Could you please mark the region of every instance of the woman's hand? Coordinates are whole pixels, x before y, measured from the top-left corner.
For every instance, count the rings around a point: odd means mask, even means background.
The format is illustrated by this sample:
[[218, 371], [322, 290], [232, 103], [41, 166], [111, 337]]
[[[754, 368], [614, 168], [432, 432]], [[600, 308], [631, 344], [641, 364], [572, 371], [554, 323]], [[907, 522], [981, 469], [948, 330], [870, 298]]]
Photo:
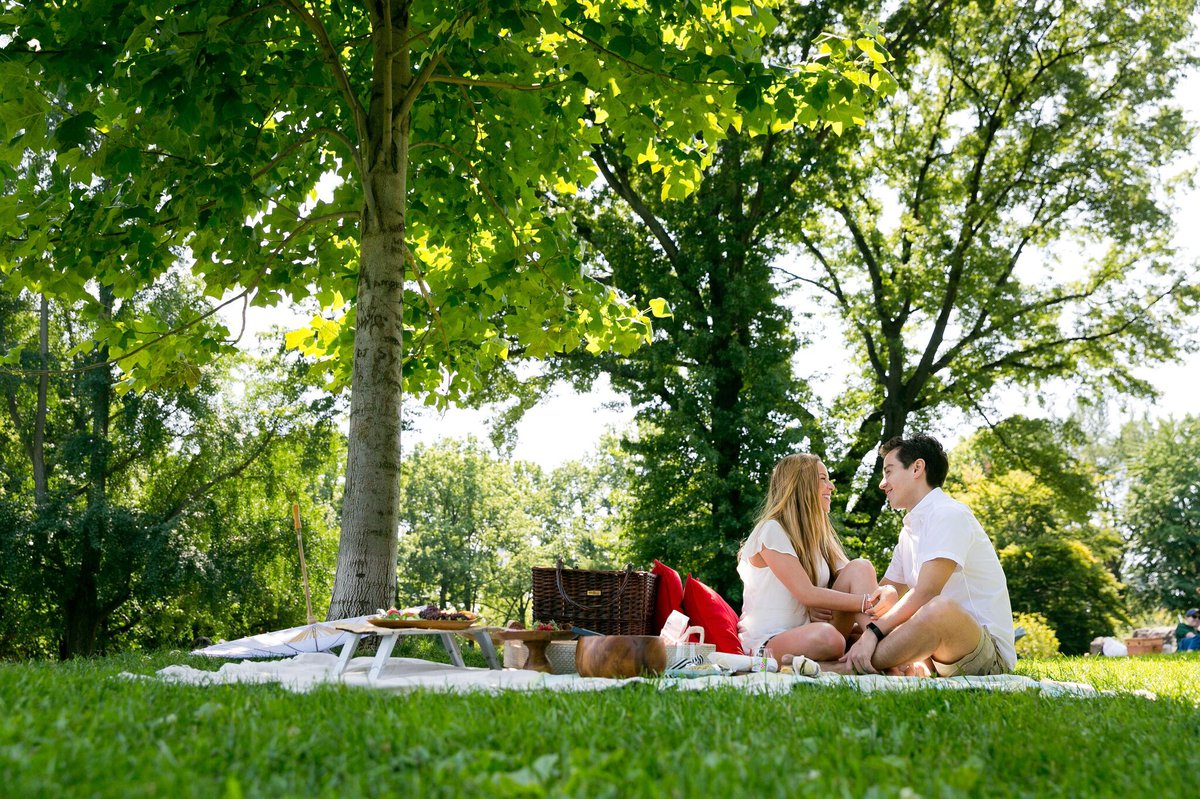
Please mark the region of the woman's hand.
[[895, 605], [899, 597], [897, 589], [891, 585], [880, 585], [869, 597], [866, 604], [866, 612], [876, 621]]
[[809, 622], [828, 622], [832, 621], [834, 614], [833, 610], [825, 608], [809, 607], [808, 610]]

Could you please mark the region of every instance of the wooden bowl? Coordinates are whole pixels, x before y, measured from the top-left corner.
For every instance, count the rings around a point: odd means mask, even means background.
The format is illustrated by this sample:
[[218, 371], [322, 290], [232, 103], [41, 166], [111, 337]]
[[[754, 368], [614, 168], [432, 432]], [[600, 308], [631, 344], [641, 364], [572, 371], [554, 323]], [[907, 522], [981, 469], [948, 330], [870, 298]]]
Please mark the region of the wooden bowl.
[[663, 639], [657, 636], [634, 636], [613, 635], [609, 636], [584, 636], [579, 639], [576, 648], [576, 670], [583, 677], [627, 678], [647, 674], [659, 674], [666, 668], [666, 648]]

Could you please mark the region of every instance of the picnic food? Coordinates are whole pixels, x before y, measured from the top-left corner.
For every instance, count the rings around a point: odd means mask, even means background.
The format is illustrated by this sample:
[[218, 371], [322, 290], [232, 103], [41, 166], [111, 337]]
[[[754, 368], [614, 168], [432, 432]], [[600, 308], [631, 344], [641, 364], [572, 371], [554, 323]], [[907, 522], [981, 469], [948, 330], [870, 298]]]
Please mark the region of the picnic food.
[[412, 609], [399, 610], [394, 607], [390, 607], [385, 611], [380, 611], [378, 618], [386, 620], [408, 620], [420, 618], [417, 612]]
[[400, 610], [393, 607], [379, 613], [378, 618], [386, 621], [401, 620], [454, 621], [464, 621], [473, 618], [466, 613], [451, 609], [443, 610], [434, 604], [424, 605]]
[[572, 630], [572, 626], [568, 623], [544, 622], [535, 622], [534, 630], [539, 631], [568, 631]]
[[455, 621], [467, 620], [471, 617], [465, 613], [459, 612], [452, 609], [443, 610], [436, 605], [430, 604], [419, 610], [419, 617], [424, 620]]

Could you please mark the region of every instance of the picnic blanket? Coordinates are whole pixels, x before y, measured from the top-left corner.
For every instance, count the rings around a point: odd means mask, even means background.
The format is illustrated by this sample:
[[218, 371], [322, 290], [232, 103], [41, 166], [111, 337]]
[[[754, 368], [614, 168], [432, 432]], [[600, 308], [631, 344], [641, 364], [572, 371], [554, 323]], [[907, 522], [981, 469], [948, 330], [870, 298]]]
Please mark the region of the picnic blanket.
[[[279, 661], [227, 663], [215, 672], [180, 665], [163, 668], [156, 676], [124, 674], [133, 679], [154, 679], [190, 685], [215, 685], [241, 683], [275, 683], [295, 692], [305, 692], [322, 685], [345, 685], [391, 691], [420, 689], [453, 693], [546, 690], [577, 692], [604, 690], [637, 683], [652, 683], [662, 690], [697, 690], [734, 689], [754, 693], [778, 694], [806, 688], [845, 686], [863, 692], [940, 690], [1037, 691], [1050, 696], [1091, 697], [1114, 694], [1086, 684], [1034, 679], [1016, 674], [982, 677], [916, 678], [875, 675], [848, 676], [823, 673], [813, 677], [768, 672], [687, 678], [662, 677], [621, 679], [587, 678], [574, 674], [557, 675], [514, 669], [463, 668], [412, 658], [390, 658], [376, 681], [368, 680], [371, 658], [354, 658], [342, 676], [333, 676], [338, 657], [327, 653], [310, 653]], [[1132, 692], [1153, 699], [1153, 693]]]

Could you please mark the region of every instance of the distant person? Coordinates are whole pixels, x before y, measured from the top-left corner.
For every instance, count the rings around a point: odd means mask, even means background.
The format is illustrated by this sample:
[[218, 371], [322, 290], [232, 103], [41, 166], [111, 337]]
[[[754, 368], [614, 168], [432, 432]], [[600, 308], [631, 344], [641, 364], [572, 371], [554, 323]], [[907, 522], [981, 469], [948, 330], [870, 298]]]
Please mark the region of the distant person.
[[1175, 629], [1175, 636], [1177, 643], [1177, 651], [1200, 651], [1200, 609], [1193, 608], [1186, 611], [1182, 620]]
[[878, 450], [883, 459], [883, 479], [880, 485], [891, 507], [907, 511], [893, 556], [880, 587], [868, 603], [873, 618], [860, 638], [836, 664], [822, 664], [822, 669], [858, 673], [886, 673], [919, 676], [991, 675], [1011, 672], [1016, 662], [1013, 620], [1006, 579], [992, 543], [968, 507], [946, 495], [941, 488], [948, 471], [948, 459], [940, 443], [931, 436], [921, 434], [888, 440]]
[[802, 655], [814, 660], [833, 660], [845, 653], [846, 641], [856, 622], [866, 625], [870, 596], [878, 586], [874, 568], [868, 560], [848, 560], [828, 517], [834, 486], [825, 466], [816, 455], [798, 454], [783, 457], [773, 469], [764, 506], [756, 525], [739, 552], [737, 570], [744, 583], [743, 610], [738, 627], [744, 653], [754, 655], [763, 646], [769, 656], [781, 662], [784, 655]]

